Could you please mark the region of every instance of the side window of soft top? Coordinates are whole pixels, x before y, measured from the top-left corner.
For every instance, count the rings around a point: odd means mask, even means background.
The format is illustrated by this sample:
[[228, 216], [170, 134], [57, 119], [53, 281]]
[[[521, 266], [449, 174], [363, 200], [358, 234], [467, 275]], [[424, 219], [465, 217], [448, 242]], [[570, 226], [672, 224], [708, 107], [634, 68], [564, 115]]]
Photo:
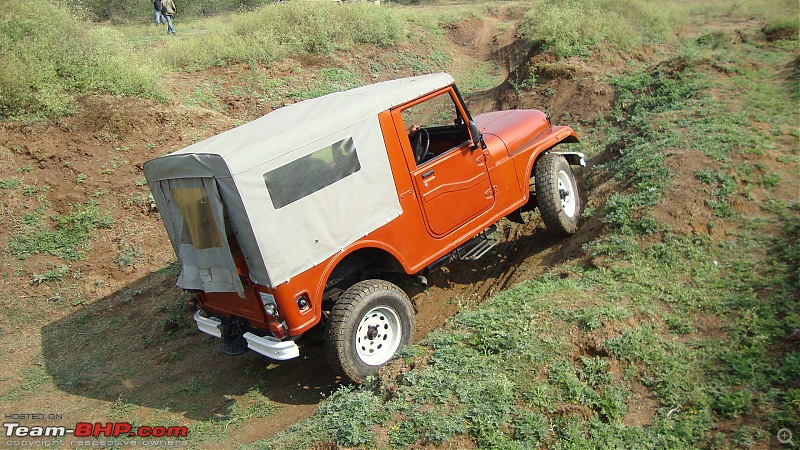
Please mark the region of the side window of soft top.
[[360, 170], [361, 166], [352, 136], [348, 137], [270, 171], [263, 175], [264, 180], [274, 208], [279, 209], [318, 191]]

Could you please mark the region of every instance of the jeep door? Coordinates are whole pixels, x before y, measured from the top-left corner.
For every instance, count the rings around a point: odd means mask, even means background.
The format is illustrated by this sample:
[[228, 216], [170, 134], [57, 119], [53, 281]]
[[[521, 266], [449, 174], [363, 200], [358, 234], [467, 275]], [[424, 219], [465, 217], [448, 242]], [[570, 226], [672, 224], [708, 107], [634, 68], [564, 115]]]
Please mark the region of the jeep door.
[[455, 91], [450, 88], [430, 95], [403, 107], [401, 114], [404, 129], [420, 127], [420, 131], [409, 133], [409, 139], [405, 143], [414, 157], [411, 174], [428, 231], [435, 237], [444, 236], [478, 216], [492, 207], [495, 200], [486, 164], [486, 159], [481, 149], [472, 149], [472, 143], [468, 128], [468, 115], [459, 105]]

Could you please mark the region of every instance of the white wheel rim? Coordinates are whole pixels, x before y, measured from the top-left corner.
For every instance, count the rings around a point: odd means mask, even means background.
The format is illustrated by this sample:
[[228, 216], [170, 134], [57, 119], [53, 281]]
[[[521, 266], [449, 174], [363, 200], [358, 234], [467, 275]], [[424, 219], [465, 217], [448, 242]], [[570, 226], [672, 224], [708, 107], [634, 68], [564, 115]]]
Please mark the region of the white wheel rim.
[[380, 306], [373, 309], [363, 316], [356, 330], [355, 345], [359, 357], [365, 364], [373, 366], [383, 364], [391, 358], [398, 348], [402, 337], [402, 331], [399, 317], [395, 310], [386, 306]]
[[574, 217], [576, 210], [576, 199], [574, 187], [569, 174], [565, 170], [560, 170], [558, 174], [558, 190], [561, 201], [562, 210], [566, 216], [570, 218]]

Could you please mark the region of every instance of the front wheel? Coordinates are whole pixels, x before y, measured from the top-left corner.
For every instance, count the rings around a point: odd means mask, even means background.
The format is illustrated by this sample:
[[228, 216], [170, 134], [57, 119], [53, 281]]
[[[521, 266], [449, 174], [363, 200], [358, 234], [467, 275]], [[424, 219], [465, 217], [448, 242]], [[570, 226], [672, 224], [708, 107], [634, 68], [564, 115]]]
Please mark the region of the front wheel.
[[410, 342], [415, 328], [413, 310], [408, 296], [397, 286], [386, 281], [373, 279], [359, 282], [347, 289], [334, 305], [328, 318], [325, 331], [325, 346], [328, 359], [333, 368], [349, 377], [352, 381], [362, 383], [368, 375], [376, 373], [379, 366], [391, 359], [398, 350]]
[[537, 161], [535, 169], [535, 184], [538, 207], [542, 218], [548, 230], [557, 235], [565, 237], [574, 234], [577, 230], [577, 226], [581, 212], [581, 201], [574, 176], [567, 161], [562, 155], [549, 153], [543, 156]]

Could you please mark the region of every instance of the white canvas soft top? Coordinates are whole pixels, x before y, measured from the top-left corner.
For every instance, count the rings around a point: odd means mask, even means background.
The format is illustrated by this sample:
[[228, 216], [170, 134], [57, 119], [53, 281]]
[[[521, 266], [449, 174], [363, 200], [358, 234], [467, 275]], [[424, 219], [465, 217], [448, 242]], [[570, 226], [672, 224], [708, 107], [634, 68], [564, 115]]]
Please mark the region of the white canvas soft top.
[[[307, 100], [281, 108], [253, 121], [180, 150], [172, 154], [217, 154], [225, 160], [233, 175], [312, 142], [372, 117], [383, 111], [454, 82], [453, 77], [445, 72], [420, 76], [387, 81]], [[271, 143], [265, 148], [259, 145], [267, 140]]]
[[[451, 75], [439, 73], [383, 82], [300, 102], [272, 112], [258, 119], [144, 164], [144, 171], [182, 267], [178, 285], [185, 289], [201, 289], [208, 292], [229, 291], [239, 282], [233, 260], [227, 257], [227, 244], [222, 241], [223, 251], [190, 244], [200, 229], [218, 224], [221, 235], [236, 235], [254, 282], [273, 287], [318, 264], [359, 239], [394, 219], [402, 213], [383, 137], [377, 117], [380, 112], [453, 83]], [[270, 179], [281, 178], [312, 184], [322, 178], [310, 168], [298, 175], [296, 162], [316, 156], [321, 149], [330, 149], [345, 142], [356, 156], [346, 174], [321, 187], [298, 187], [312, 193], [277, 201], [267, 188]], [[204, 206], [206, 202], [217, 202], [225, 207], [214, 215]], [[187, 222], [187, 214], [203, 218], [202, 226]], [[197, 197], [202, 205], [175, 205]], [[336, 170], [336, 164], [328, 159], [326, 170]]]

